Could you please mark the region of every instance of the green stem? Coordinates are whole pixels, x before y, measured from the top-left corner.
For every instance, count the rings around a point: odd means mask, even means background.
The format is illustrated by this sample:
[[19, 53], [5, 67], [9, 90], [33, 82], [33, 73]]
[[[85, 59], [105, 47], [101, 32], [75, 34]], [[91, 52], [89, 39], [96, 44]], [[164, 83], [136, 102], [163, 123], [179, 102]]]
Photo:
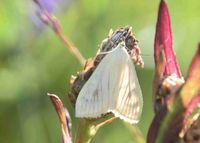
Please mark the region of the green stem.
[[76, 133], [75, 143], [90, 143], [90, 142], [95, 135], [97, 131], [97, 128], [96, 130], [95, 126], [92, 121], [91, 121], [84, 119], [79, 119], [78, 128], [77, 135]]
[[129, 123], [124, 123], [125, 125], [129, 130], [130, 131], [133, 138], [136, 143], [145, 143], [145, 140], [143, 135], [139, 128], [137, 126], [128, 124]]

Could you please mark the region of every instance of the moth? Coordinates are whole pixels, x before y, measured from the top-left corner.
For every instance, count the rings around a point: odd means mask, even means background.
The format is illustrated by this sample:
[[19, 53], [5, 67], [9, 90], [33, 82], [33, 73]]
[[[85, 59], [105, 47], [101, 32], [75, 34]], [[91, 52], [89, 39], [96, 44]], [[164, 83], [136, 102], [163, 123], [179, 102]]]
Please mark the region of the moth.
[[129, 54], [126, 46], [124, 42], [120, 42], [116, 47], [111, 50], [105, 55], [81, 90], [77, 98], [75, 108], [76, 113], [76, 117], [83, 118], [96, 118], [100, 117], [105, 114], [110, 112], [114, 114], [115, 116], [120, 118], [127, 122], [132, 123], [130, 124], [138, 123], [142, 112], [143, 102], [142, 94], [141, 90], [132, 59]]

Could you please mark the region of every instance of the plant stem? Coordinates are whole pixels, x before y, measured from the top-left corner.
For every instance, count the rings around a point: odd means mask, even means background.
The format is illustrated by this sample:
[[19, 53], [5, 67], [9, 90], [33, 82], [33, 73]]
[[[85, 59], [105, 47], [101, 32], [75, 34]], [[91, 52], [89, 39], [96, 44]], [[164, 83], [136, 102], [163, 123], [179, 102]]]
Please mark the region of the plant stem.
[[64, 44], [64, 45], [78, 60], [83, 67], [85, 64], [86, 59], [85, 61], [85, 59], [80, 52], [69, 39], [63, 32], [63, 31], [59, 22], [54, 15], [51, 14], [43, 7], [42, 6], [38, 0], [34, 0], [34, 1], [39, 7], [41, 9], [41, 13], [40, 17], [43, 23], [47, 25], [51, 26], [51, 27], [54, 31], [55, 33]]
[[76, 57], [82, 66], [86, 65], [85, 64], [86, 59], [85, 61], [85, 59], [80, 52], [69, 39], [69, 38], [64, 35], [62, 31], [63, 31], [58, 21], [54, 16], [49, 14], [45, 9], [44, 12], [44, 13], [47, 17], [51, 23], [54, 31], [55, 33], [64, 44], [67, 49]]
[[98, 124], [97, 126], [96, 124], [96, 128], [95, 126], [96, 130], [97, 130], [103, 126], [108, 124], [112, 122], [116, 119], [117, 119], [117, 117], [113, 117], [109, 119], [107, 119], [107, 120], [103, 122]]
[[145, 143], [145, 140], [143, 135], [139, 128], [137, 126], [128, 124], [129, 123], [124, 123], [125, 125], [129, 130], [130, 131], [133, 138], [136, 143]]
[[96, 130], [95, 126], [92, 121], [91, 121], [84, 119], [79, 119], [78, 127], [78, 131], [77, 131], [75, 139], [75, 143], [89, 143], [95, 135], [97, 131], [97, 128]]

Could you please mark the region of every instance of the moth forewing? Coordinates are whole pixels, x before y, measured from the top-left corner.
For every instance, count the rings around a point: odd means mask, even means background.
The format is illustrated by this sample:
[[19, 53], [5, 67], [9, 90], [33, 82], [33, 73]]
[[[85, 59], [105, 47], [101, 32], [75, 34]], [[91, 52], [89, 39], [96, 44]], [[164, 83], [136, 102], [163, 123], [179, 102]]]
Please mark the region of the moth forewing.
[[120, 43], [115, 49], [107, 54], [102, 60], [93, 73], [89, 79], [85, 84], [81, 90], [78, 96], [76, 103], [76, 117], [95, 118], [99, 117], [104, 114], [111, 112], [116, 116], [124, 120], [131, 123], [138, 123], [141, 114], [143, 103], [142, 94], [133, 63], [124, 45]]

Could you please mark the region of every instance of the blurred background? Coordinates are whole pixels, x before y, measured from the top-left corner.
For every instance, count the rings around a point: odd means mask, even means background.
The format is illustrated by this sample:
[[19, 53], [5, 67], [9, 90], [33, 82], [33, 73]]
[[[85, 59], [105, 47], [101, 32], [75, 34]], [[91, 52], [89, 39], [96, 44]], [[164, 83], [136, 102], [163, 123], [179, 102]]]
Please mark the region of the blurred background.
[[[38, 16], [39, 12], [37, 6], [30, 0], [4, 0], [0, 2], [0, 143], [59, 143], [61, 140], [61, 133], [59, 121], [56, 113], [46, 92], [57, 94], [61, 98], [65, 105], [69, 109], [73, 123], [73, 132], [76, 132], [77, 121], [74, 117], [74, 110], [68, 100], [67, 93], [69, 86], [69, 80], [72, 74], [76, 74], [77, 71], [81, 70], [81, 66], [77, 60], [63, 45], [50, 28], [43, 25]], [[98, 1], [90, 0], [40, 0], [45, 7], [59, 19], [63, 28], [64, 32], [75, 44], [86, 58], [94, 56], [102, 40], [106, 38], [110, 29], [114, 29], [128, 25], [132, 26], [137, 38], [139, 41], [145, 64], [144, 69], [136, 67], [144, 98], [144, 107], [141, 120], [138, 125], [145, 137], [153, 117], [152, 98], [152, 85], [154, 68], [153, 59], [153, 45], [159, 0], [148, 1], [146, 0], [102, 0]], [[197, 48], [197, 45], [200, 40], [200, 0], [194, 0], [186, 1], [184, 0], [167, 0], [171, 16], [174, 44], [174, 49], [183, 74], [185, 75], [193, 55]], [[124, 125], [120, 119], [100, 129], [92, 142], [95, 143], [130, 143], [134, 141], [133, 137], [129, 131]]]

